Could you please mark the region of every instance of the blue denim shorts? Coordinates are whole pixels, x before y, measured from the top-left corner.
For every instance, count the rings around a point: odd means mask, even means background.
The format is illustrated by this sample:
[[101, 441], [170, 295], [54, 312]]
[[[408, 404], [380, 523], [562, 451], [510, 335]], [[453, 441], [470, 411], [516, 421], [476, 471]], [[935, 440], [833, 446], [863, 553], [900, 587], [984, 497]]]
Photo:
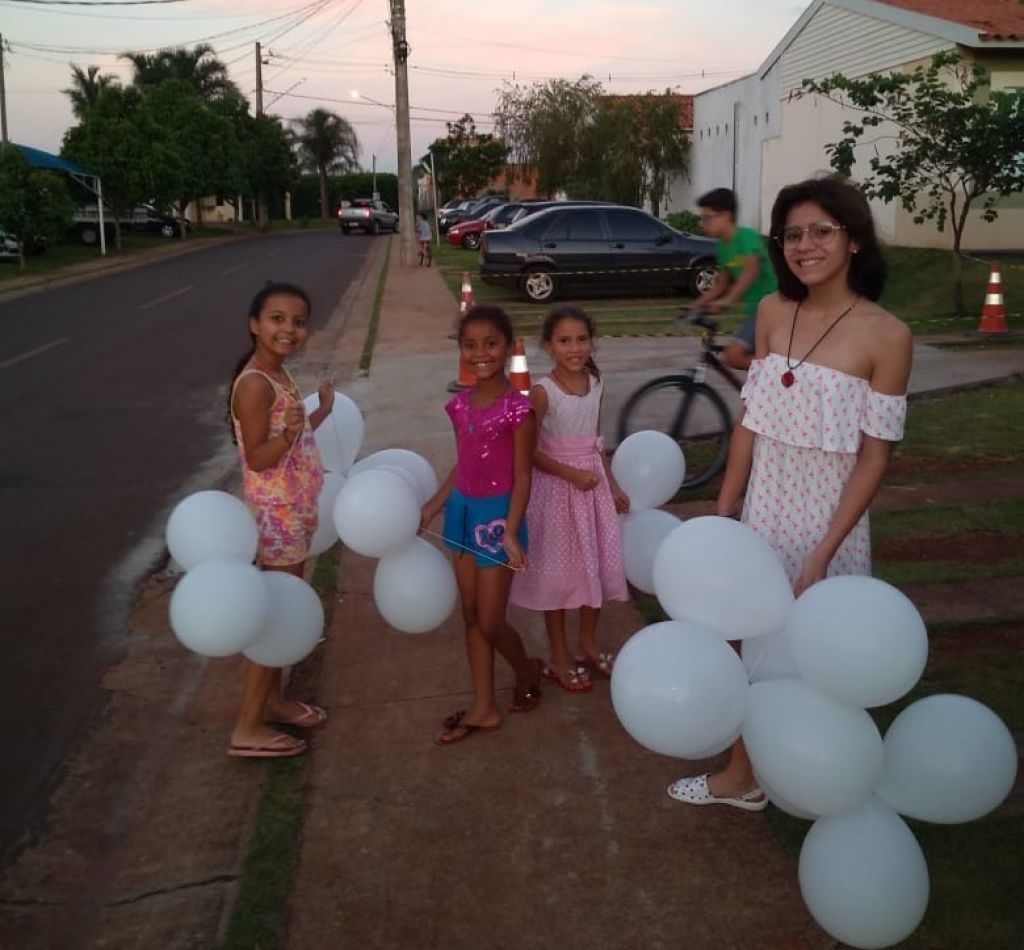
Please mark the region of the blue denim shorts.
[[757, 310], [755, 309], [744, 321], [734, 334], [733, 338], [741, 343], [752, 353], [756, 350], [755, 339]]
[[[502, 544], [506, 528], [511, 495], [505, 495], [477, 498], [468, 497], [453, 489], [445, 508], [443, 539], [445, 546], [458, 553], [471, 553], [479, 567], [492, 567], [507, 564], [508, 560]], [[524, 516], [517, 535], [520, 546], [526, 551], [528, 542], [526, 521]]]

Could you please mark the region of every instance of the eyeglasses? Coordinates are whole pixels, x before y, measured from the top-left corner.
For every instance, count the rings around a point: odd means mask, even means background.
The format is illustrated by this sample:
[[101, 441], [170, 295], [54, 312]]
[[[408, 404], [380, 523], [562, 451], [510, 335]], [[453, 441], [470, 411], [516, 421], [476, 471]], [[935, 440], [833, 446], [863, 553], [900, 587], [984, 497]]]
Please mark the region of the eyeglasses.
[[814, 244], [826, 245], [832, 242], [837, 232], [847, 229], [843, 226], [827, 221], [819, 221], [804, 227], [789, 227], [784, 229], [780, 235], [775, 236], [774, 240], [779, 244], [786, 247], [794, 247], [798, 245], [806, 234]]
[[699, 214], [699, 219], [702, 223], [706, 223], [721, 215], [726, 212], [718, 211], [713, 212], [707, 212]]

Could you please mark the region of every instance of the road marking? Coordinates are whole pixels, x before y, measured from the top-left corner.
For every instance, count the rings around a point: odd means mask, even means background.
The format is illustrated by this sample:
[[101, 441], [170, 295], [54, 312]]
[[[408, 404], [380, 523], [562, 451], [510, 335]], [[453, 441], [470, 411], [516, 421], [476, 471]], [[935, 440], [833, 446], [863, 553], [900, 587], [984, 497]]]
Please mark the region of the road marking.
[[248, 267], [250, 262], [246, 261], [232, 266], [226, 269], [222, 272], [222, 276], [226, 276], [238, 271], [246, 267]]
[[28, 351], [10, 359], [0, 363], [0, 369], [6, 369], [43, 353], [49, 350], [69, 342], [69, 338], [59, 338]]
[[144, 310], [152, 308], [177, 297], [186, 294], [194, 288], [190, 285], [178, 289], [148, 302], [139, 307]]
[[283, 252], [284, 248], [282, 247], [268, 251], [266, 256], [274, 256]]

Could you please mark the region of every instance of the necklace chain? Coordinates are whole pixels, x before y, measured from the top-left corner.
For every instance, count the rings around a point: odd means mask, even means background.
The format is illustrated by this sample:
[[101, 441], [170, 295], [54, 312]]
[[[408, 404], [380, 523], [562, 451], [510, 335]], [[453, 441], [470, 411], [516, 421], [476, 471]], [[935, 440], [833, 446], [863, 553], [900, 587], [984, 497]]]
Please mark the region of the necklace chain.
[[800, 368], [835, 327], [844, 318], [853, 310], [859, 301], [859, 296], [854, 298], [853, 302], [832, 322], [800, 360], [793, 366], [790, 361], [797, 320], [802, 302], [797, 303], [794, 313], [786, 357], [786, 372], [781, 376], [782, 385], [788, 388], [795, 382], [794, 371]]

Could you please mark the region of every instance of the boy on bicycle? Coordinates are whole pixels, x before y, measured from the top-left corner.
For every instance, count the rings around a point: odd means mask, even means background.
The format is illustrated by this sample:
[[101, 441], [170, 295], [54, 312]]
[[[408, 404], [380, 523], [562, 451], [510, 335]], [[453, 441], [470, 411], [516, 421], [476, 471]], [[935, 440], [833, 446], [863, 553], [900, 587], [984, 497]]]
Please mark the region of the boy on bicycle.
[[755, 347], [755, 330], [757, 309], [763, 297], [777, 290], [776, 280], [764, 241], [754, 229], [738, 226], [736, 222], [737, 204], [734, 192], [726, 188], [717, 188], [700, 197], [697, 202], [704, 234], [719, 241], [715, 255], [719, 269], [716, 281], [692, 306], [693, 311], [703, 310], [714, 313], [730, 307], [739, 302], [747, 317], [723, 352], [724, 360], [734, 368], [744, 370], [749, 367]]

